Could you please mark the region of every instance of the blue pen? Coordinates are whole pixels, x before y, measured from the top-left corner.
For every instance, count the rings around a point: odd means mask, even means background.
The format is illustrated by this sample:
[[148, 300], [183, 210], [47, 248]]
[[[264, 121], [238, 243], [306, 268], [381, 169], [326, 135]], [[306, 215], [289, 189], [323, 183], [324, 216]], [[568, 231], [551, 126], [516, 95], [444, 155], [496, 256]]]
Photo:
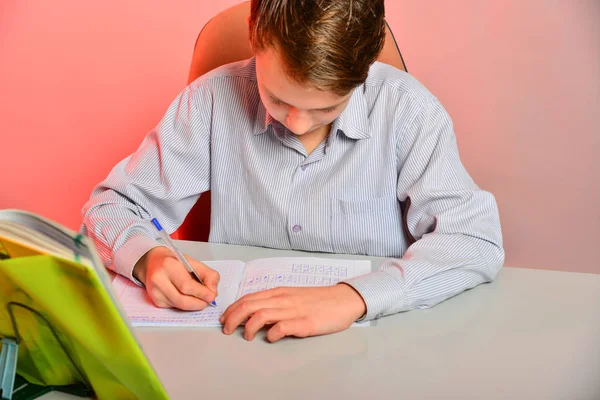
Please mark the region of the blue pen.
[[[153, 218], [152, 222], [158, 230], [161, 237], [176, 255], [179, 260], [185, 267], [192, 276], [194, 278], [201, 284], [204, 285], [202, 281], [196, 272], [183, 255], [175, 245], [168, 234], [164, 230], [156, 218]], [[216, 306], [216, 302], [214, 301], [209, 305]]]

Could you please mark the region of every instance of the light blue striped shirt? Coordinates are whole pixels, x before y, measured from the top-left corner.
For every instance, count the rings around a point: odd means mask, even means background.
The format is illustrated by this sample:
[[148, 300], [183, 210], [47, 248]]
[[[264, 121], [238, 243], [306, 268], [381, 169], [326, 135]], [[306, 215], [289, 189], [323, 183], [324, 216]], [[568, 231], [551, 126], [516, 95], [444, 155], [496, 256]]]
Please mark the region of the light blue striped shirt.
[[176, 231], [202, 192], [212, 191], [210, 242], [299, 250], [390, 257], [378, 271], [346, 281], [362, 295], [367, 306], [366, 320], [406, 310], [429, 307], [474, 286], [494, 279], [504, 260], [498, 211], [494, 196], [475, 185], [460, 161], [451, 119], [435, 97], [413, 77], [390, 66], [375, 62], [365, 83], [354, 90], [347, 108], [334, 122], [329, 137], [308, 155], [297, 137], [269, 116], [259, 96], [253, 59], [220, 67], [190, 84], [177, 96], [156, 128], [148, 134], [137, 151], [115, 166], [105, 181], [98, 185], [83, 210], [83, 231], [93, 239], [106, 266], [131, 279], [133, 267], [141, 256], [157, 245], [158, 234], [149, 219], [156, 216], [168, 232]]

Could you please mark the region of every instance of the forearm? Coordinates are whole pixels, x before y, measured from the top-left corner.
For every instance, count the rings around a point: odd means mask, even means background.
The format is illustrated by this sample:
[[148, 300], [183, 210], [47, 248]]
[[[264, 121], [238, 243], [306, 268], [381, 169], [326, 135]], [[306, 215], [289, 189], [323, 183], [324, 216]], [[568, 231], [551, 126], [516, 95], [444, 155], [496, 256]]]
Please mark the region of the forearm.
[[83, 208], [83, 230], [93, 241], [105, 266], [126, 277], [132, 279], [132, 271], [135, 264], [144, 254], [154, 247], [161, 245], [157, 242], [158, 236], [156, 230], [149, 220], [149, 215], [140, 208], [112, 189], [107, 189], [93, 197]]
[[504, 252], [497, 244], [469, 236], [459, 234], [453, 235], [432, 234], [413, 244], [402, 258], [386, 260], [378, 271], [368, 275], [351, 279], [347, 283], [353, 286], [362, 296], [367, 306], [366, 320], [417, 308], [428, 308], [482, 283], [492, 281], [502, 266], [504, 259]]

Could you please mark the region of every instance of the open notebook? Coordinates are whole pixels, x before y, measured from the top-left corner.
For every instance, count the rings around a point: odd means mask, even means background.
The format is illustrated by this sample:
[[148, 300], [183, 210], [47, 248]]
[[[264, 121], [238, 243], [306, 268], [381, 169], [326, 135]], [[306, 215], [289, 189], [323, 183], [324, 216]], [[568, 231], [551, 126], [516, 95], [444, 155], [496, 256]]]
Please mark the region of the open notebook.
[[281, 286], [298, 287], [335, 285], [339, 282], [352, 277], [369, 273], [372, 267], [369, 260], [348, 260], [305, 257], [284, 257], [255, 259], [246, 263], [237, 260], [219, 261], [203, 261], [206, 265], [220, 272], [219, 294], [216, 307], [208, 307], [202, 311], [192, 312], [158, 308], [153, 305], [145, 290], [124, 277], [117, 275], [113, 281], [113, 286], [133, 326], [196, 326], [200, 327], [221, 326], [219, 318], [229, 305], [246, 294]]

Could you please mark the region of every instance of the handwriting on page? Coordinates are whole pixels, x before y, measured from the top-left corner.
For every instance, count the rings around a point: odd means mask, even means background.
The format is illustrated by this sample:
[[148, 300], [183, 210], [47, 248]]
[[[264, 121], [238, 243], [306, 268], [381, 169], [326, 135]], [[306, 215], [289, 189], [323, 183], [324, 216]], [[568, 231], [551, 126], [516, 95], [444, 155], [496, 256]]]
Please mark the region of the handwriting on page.
[[237, 261], [207, 261], [206, 264], [219, 272], [221, 278], [219, 285], [219, 296], [217, 300], [218, 307], [208, 307], [201, 311], [182, 311], [175, 309], [158, 308], [152, 302], [145, 289], [120, 276], [116, 276], [113, 282], [113, 287], [129, 319], [134, 326], [220, 326], [219, 319], [224, 311], [235, 299], [244, 264]]
[[244, 295], [281, 286], [326, 286], [335, 285], [348, 276], [348, 271], [346, 267], [330, 266], [326, 265], [296, 264], [292, 265], [291, 273], [286, 272], [272, 273], [266, 273], [254, 276], [246, 277], [241, 288], [241, 294]]
[[281, 286], [325, 286], [334, 285], [344, 280], [370, 271], [370, 261], [325, 259], [312, 257], [292, 257], [288, 258], [272, 258], [258, 259], [245, 263], [235, 260], [205, 261], [206, 265], [218, 271], [221, 277], [219, 284], [219, 294], [216, 308], [208, 307], [201, 311], [192, 312], [158, 308], [152, 302], [145, 290], [124, 277], [118, 276], [113, 280], [113, 288], [132, 324], [136, 326], [220, 326], [219, 318], [227, 307], [243, 295]]
[[163, 325], [174, 326], [216, 326], [220, 325], [218, 321], [225, 308], [221, 306], [216, 308], [208, 307], [202, 311], [190, 312], [182, 311], [175, 309], [157, 308], [149, 298], [144, 288], [139, 287], [127, 279], [118, 275], [113, 282], [113, 286], [133, 326], [159, 326]]

